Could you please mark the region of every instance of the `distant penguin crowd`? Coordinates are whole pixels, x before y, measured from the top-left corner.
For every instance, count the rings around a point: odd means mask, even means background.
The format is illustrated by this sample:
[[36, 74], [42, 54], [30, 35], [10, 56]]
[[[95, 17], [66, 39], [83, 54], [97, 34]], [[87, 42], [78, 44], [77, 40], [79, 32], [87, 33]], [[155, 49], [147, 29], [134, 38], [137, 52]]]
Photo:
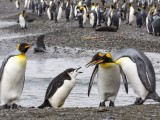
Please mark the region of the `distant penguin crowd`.
[[[84, 28], [88, 22], [93, 29], [102, 25], [108, 27], [114, 27], [118, 30], [122, 22], [126, 21], [126, 24], [131, 25], [133, 25], [133, 23], [136, 23], [136, 27], [142, 28], [140, 27], [145, 26], [146, 26], [146, 31], [150, 34], [152, 34], [156, 36], [159, 35], [160, 37], [160, 1], [158, 0], [121, 0], [123, 1], [117, 0], [101, 0], [103, 1], [96, 0], [98, 1], [92, 0], [49, 0], [51, 1], [43, 0], [24, 0], [24, 9], [27, 9], [32, 11], [33, 12], [37, 13], [38, 16], [43, 16], [41, 15], [47, 14], [49, 20], [54, 20], [55, 22], [56, 23], [61, 22], [61, 19], [64, 18], [66, 19], [66, 22], [71, 22], [69, 21], [77, 20], [77, 24], [80, 28]], [[20, 20], [20, 24], [21, 28], [27, 28], [25, 27], [24, 26], [25, 22], [24, 21], [25, 16], [24, 13], [21, 13]], [[18, 9], [23, 6], [21, 4], [22, 1], [16, 0], [15, 3], [16, 8]]]

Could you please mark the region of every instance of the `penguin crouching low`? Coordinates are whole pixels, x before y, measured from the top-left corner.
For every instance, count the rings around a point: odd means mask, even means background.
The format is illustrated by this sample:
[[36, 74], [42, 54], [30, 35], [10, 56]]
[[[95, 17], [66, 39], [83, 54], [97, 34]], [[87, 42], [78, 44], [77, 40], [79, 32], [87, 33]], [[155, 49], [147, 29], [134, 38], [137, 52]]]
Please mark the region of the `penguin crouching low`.
[[74, 86], [75, 85], [76, 77], [78, 74], [83, 73], [78, 71], [81, 67], [77, 69], [75, 69], [71, 68], [67, 69], [63, 72], [61, 73], [52, 80], [47, 89], [45, 97], [43, 104], [38, 107], [38, 108], [42, 109], [46, 107], [52, 107], [57, 108], [62, 107], [66, 99], [70, 93]]

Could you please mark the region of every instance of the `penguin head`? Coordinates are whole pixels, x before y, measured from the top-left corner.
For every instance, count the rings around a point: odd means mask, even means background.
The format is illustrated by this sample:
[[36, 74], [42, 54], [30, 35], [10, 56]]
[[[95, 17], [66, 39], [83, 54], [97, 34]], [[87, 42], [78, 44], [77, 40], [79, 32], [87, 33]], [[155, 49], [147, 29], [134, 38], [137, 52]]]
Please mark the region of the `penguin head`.
[[83, 7], [81, 7], [79, 9], [81, 13], [83, 11]]
[[70, 68], [65, 70], [64, 73], [66, 73], [72, 78], [74, 78], [79, 74], [84, 72], [77, 71], [82, 67], [80, 67], [76, 69], [72, 68]]
[[133, 6], [132, 5], [132, 3], [129, 3], [129, 7]]
[[98, 61], [102, 60], [102, 59], [104, 55], [103, 53], [99, 52], [97, 53], [93, 56], [91, 61], [90, 62], [86, 64], [86, 67], [92, 66], [96, 64], [97, 64]]
[[31, 47], [30, 44], [26, 43], [20, 43], [20, 45], [19, 43], [17, 47], [20, 52], [25, 54], [30, 47]]
[[144, 9], [146, 9], [146, 7], [144, 5], [140, 6]]
[[137, 11], [141, 11], [141, 10], [138, 6]]

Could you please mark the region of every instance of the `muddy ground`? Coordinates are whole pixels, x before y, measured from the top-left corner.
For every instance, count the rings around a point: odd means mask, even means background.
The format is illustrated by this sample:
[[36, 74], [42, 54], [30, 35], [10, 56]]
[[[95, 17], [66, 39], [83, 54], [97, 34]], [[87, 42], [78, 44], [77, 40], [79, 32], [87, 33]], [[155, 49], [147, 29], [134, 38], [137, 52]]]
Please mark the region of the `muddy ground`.
[[[78, 28], [78, 22], [73, 20], [67, 23], [63, 18], [58, 24], [53, 21], [49, 21], [46, 14], [40, 17], [38, 17], [36, 13], [32, 13], [31, 11], [27, 11], [27, 15], [31, 18], [35, 18], [34, 22], [27, 23], [27, 29], [20, 29], [20, 26], [18, 24], [8, 27], [0, 28], [0, 55], [3, 56], [15, 50], [17, 44], [21, 42], [26, 42], [31, 43], [33, 46], [36, 40], [36, 39], [39, 34], [45, 34], [45, 41], [47, 52], [43, 54], [33, 54], [33, 47], [28, 52], [28, 58], [31, 59], [41, 58], [60, 57], [80, 57], [84, 56], [93, 55], [93, 53], [86, 53], [86, 50], [88, 50], [96, 52], [100, 49], [108, 50], [112, 50], [131, 47], [137, 48], [145, 52], [160, 52], [160, 37], [158, 36], [149, 35], [146, 30], [146, 27], [139, 28], [138, 29], [134, 23], [132, 26], [126, 25], [126, 21], [124, 21], [117, 32], [97, 32], [87, 23], [84, 28]], [[160, 120], [160, 107], [159, 103], [154, 105], [128, 106], [121, 107], [107, 108], [107, 111], [103, 112], [99, 112], [97, 108], [74, 108], [52, 109], [45, 109], [41, 110], [34, 108], [23, 108], [16, 110], [6, 110], [0, 109], [0, 119], [20, 119], [18, 120], [27, 119], [50, 119], [61, 120], [66, 119], [71, 120], [80, 120], [84, 119], [89, 120], [125, 120], [138, 120], [136, 119], [145, 120]], [[10, 21], [17, 22], [18, 18], [18, 14], [23, 10], [23, 6], [21, 6], [20, 10], [16, 10], [14, 3], [7, 0], [0, 0], [0, 20], [5, 21]], [[83, 39], [83, 37], [98, 37], [95, 39]], [[16, 35], [16, 38], [12, 38], [12, 35]], [[9, 40], [6, 36], [11, 38]]]

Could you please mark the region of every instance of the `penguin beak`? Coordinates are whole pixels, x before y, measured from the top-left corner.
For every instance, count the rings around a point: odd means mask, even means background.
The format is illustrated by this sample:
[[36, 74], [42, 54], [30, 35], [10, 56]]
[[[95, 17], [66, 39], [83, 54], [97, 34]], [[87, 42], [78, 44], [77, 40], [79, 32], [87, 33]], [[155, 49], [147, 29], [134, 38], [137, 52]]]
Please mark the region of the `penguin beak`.
[[28, 44], [28, 45], [25, 46], [25, 48], [30, 48], [32, 46]]
[[105, 61], [101, 59], [97, 61], [91, 61], [87, 64], [85, 65], [87, 69], [90, 65], [91, 66], [102, 63]]
[[91, 61], [84, 66], [87, 68], [90, 66], [92, 66], [96, 64], [96, 61]]
[[82, 68], [80, 67], [76, 69], [76, 72], [79, 74], [84, 72], [77, 71]]

